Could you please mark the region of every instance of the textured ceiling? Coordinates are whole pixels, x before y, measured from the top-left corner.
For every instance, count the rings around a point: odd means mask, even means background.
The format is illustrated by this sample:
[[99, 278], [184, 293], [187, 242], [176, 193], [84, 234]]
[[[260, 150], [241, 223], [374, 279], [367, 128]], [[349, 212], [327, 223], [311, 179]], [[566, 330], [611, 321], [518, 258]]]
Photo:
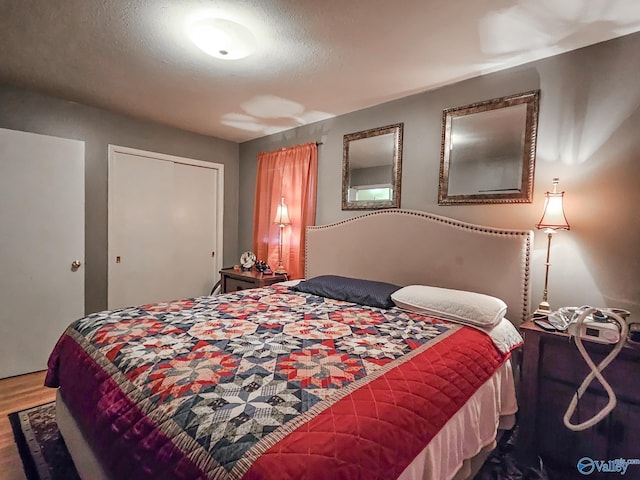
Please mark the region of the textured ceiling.
[[[635, 0], [198, 0], [0, 0], [0, 82], [34, 89], [54, 96], [123, 113], [207, 135], [240, 142], [356, 110], [488, 72], [499, 70], [640, 30], [640, 4]], [[251, 29], [258, 41], [258, 51], [244, 59], [227, 61], [209, 57], [190, 42], [184, 27], [192, 18], [210, 15], [235, 21]]]

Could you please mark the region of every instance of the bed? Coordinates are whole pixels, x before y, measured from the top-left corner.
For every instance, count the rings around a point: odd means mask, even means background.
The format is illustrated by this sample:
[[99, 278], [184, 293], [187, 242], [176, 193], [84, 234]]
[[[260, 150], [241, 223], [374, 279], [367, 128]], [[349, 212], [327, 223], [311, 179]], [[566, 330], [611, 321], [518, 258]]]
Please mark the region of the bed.
[[[71, 324], [51, 354], [46, 384], [57, 389], [58, 424], [83, 479], [117, 478], [218, 479], [445, 479], [470, 477], [477, 462], [494, 444], [498, 428], [511, 426], [517, 409], [510, 352], [522, 342], [515, 328], [529, 313], [529, 258], [533, 232], [482, 227], [418, 211], [386, 210], [307, 230], [305, 281], [219, 295], [95, 313]], [[414, 305], [401, 295], [417, 285], [465, 299], [463, 320], [471, 316], [496, 318], [489, 327], [471, 320], [473, 327]], [[473, 294], [505, 304], [501, 314], [477, 308]]]

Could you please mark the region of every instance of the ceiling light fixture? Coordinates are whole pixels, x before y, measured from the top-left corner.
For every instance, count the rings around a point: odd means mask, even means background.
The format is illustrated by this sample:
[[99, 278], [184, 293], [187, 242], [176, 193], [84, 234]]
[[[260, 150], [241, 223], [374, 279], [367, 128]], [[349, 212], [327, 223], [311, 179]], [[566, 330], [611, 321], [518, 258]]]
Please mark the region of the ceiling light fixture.
[[216, 58], [231, 60], [245, 58], [255, 51], [256, 47], [256, 40], [252, 33], [244, 26], [226, 19], [214, 18], [205, 18], [197, 21], [189, 26], [189, 35], [192, 41], [201, 49], [206, 53]]

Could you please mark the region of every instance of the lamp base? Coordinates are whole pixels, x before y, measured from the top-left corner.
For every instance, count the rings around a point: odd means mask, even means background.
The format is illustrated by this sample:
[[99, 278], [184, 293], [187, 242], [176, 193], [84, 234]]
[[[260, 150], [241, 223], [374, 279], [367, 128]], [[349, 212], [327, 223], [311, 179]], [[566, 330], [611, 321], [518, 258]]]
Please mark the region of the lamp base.
[[552, 312], [551, 308], [548, 302], [544, 301], [540, 303], [538, 307], [533, 314], [533, 315], [538, 316], [549, 316]]
[[278, 266], [274, 272], [273, 273], [282, 275], [287, 273], [283, 266]]

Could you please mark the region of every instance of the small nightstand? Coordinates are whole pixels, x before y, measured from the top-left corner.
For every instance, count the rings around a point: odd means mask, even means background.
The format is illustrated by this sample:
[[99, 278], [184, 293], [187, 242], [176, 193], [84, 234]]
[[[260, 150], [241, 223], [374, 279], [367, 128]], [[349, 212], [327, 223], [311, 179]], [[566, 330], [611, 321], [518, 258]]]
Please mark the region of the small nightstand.
[[[617, 407], [598, 424], [581, 432], [574, 432], [564, 426], [563, 417], [575, 391], [589, 371], [573, 340], [567, 333], [544, 331], [529, 320], [520, 327], [525, 340], [523, 358], [521, 387], [519, 398], [519, 448], [526, 457], [540, 456], [546, 465], [563, 479], [586, 478], [577, 471], [577, 461], [586, 456], [594, 460], [635, 459], [640, 457], [640, 349], [627, 343], [617, 357], [603, 372], [604, 377], [611, 385], [617, 396]], [[599, 381], [595, 380], [582, 398], [572, 419], [573, 423], [584, 422], [607, 404], [608, 398]], [[585, 346], [597, 365], [613, 346], [584, 341]], [[640, 479], [640, 465], [629, 465], [626, 477]], [[588, 478], [611, 478], [620, 474], [600, 473], [596, 469]]]
[[253, 270], [247, 271], [235, 270], [231, 268], [220, 270], [221, 278], [221, 293], [229, 293], [241, 290], [262, 287], [287, 280], [287, 276], [275, 274], [267, 275]]

